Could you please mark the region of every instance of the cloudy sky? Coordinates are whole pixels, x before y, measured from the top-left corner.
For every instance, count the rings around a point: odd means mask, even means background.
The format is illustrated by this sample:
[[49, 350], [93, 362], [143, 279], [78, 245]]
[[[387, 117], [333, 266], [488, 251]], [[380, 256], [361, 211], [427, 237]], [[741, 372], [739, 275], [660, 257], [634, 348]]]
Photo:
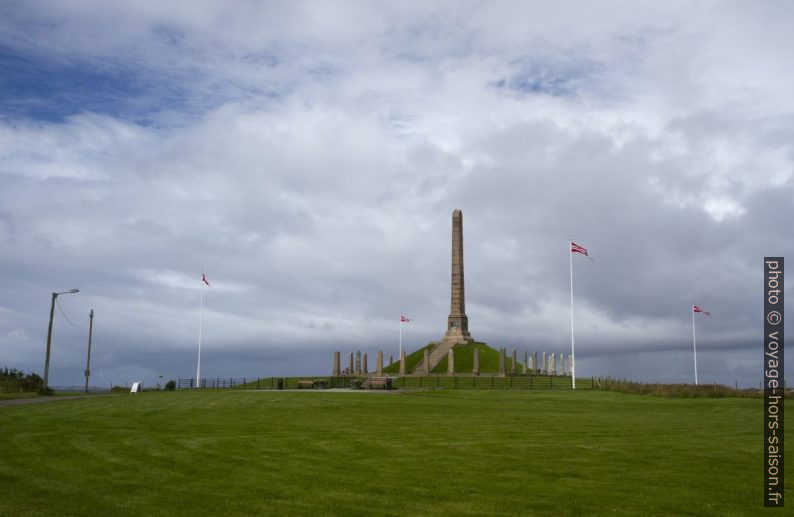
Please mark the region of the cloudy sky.
[[96, 313], [92, 385], [195, 376], [199, 322], [200, 272], [204, 270], [212, 285], [204, 290], [202, 374], [213, 377], [328, 374], [334, 350], [397, 353], [399, 314], [412, 318], [402, 331], [408, 351], [443, 336], [449, 310], [450, 232], [452, 209], [463, 210], [467, 308], [471, 334], [493, 346], [555, 352], [570, 352], [569, 238], [590, 249], [595, 260], [574, 256], [577, 374], [669, 382], [693, 382], [691, 302], [712, 312], [697, 319], [699, 380], [756, 387], [761, 377], [762, 257], [793, 255], [794, 184], [793, 5], [789, 2], [528, 2], [470, 1], [160, 2], [3, 0], [0, 11], [0, 365], [42, 373], [51, 293], [79, 287], [80, 293], [60, 296], [55, 315], [50, 381], [55, 385], [82, 384], [90, 308]]

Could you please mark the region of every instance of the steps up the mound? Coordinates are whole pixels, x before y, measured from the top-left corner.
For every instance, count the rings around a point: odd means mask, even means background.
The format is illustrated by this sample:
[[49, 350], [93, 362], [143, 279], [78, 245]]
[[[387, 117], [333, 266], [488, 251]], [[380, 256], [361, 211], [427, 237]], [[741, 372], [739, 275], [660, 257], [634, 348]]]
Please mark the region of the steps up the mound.
[[[442, 340], [429, 354], [429, 367], [428, 372], [432, 372], [433, 370], [443, 358], [447, 356], [448, 352], [455, 346], [455, 342], [446, 340]], [[424, 373], [424, 360], [422, 359], [413, 370], [412, 373], [418, 374], [419, 373]]]

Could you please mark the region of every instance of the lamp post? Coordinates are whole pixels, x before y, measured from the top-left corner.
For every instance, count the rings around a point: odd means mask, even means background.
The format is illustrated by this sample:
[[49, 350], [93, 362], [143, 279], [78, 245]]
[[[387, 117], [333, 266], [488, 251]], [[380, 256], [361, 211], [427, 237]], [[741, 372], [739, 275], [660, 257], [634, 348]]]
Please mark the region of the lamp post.
[[45, 363], [43, 383], [43, 390], [47, 391], [48, 385], [48, 375], [50, 356], [52, 331], [54, 312], [54, 308], [57, 296], [63, 294], [70, 294], [79, 292], [79, 289], [70, 289], [69, 291], [57, 293], [53, 292], [52, 297], [51, 308], [49, 322], [47, 342]]
[[89, 316], [89, 330], [88, 345], [87, 360], [85, 374], [85, 393], [88, 393], [90, 372], [90, 356], [91, 352], [92, 336], [93, 322], [94, 312], [91, 308]]

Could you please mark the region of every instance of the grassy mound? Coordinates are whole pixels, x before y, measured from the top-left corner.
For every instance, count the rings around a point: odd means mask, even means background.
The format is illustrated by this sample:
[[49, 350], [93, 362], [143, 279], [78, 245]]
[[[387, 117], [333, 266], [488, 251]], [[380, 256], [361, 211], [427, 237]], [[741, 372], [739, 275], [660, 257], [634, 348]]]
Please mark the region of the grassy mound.
[[[424, 350], [432, 351], [432, 350], [438, 343], [436, 342], [432, 342], [427, 345], [411, 353], [406, 355], [406, 373], [411, 373], [416, 366], [423, 360]], [[395, 362], [388, 366], [384, 367], [383, 372], [390, 374], [399, 374], [399, 364], [400, 366], [399, 357]]]
[[[473, 369], [473, 358], [475, 349], [479, 349], [480, 373], [497, 373], [499, 368], [499, 351], [481, 342], [467, 343], [454, 346], [455, 373], [471, 373]], [[423, 360], [424, 350], [431, 351], [438, 343], [432, 342], [406, 356], [406, 372], [411, 373], [418, 364]], [[435, 374], [443, 374], [447, 373], [448, 358], [444, 357], [431, 372]], [[399, 374], [399, 360], [383, 369], [385, 374]], [[506, 357], [506, 372], [511, 372], [513, 362], [511, 355]], [[519, 359], [516, 366], [517, 373], [523, 373], [522, 365]]]
[[[488, 346], [487, 344], [479, 342], [464, 344], [459, 344], [454, 347], [454, 364], [456, 373], [471, 373], [473, 370], [473, 364], [474, 350], [479, 349], [479, 355], [480, 373], [496, 373], [499, 369], [499, 351]], [[444, 357], [433, 370], [432, 373], [436, 373], [443, 374], [447, 372], [448, 362], [448, 357]], [[512, 371], [512, 353], [506, 357], [506, 370], [508, 373]], [[516, 366], [517, 373], [524, 372], [519, 359]]]

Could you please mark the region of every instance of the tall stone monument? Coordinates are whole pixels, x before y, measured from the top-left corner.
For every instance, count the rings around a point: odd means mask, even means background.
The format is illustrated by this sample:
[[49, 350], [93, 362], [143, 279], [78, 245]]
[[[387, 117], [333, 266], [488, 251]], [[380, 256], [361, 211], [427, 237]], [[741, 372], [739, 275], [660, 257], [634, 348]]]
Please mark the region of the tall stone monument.
[[[470, 343], [474, 341], [468, 330], [468, 319], [465, 313], [465, 299], [463, 253], [462, 211], [455, 209], [452, 215], [452, 242], [451, 265], [451, 308], [447, 324], [447, 330], [441, 341], [432, 351], [430, 355], [428, 368], [431, 372], [456, 344], [463, 343]], [[414, 373], [421, 373], [424, 367], [421, 363], [414, 369]]]
[[447, 331], [440, 345], [447, 343], [453, 344], [474, 342], [468, 330], [468, 319], [465, 313], [464, 263], [463, 258], [463, 245], [462, 212], [457, 208], [452, 215], [452, 242], [451, 265], [451, 309], [448, 319]]

